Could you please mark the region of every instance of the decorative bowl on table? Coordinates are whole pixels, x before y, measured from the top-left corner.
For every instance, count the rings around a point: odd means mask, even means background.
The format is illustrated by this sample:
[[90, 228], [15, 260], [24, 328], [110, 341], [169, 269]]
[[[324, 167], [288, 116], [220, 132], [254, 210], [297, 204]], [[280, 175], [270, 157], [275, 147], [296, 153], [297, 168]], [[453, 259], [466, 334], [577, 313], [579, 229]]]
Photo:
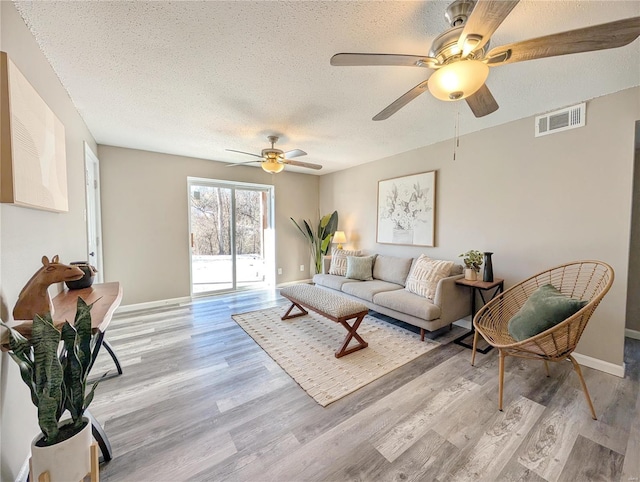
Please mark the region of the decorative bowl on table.
[[82, 270], [85, 276], [77, 280], [69, 281], [65, 281], [67, 288], [71, 290], [81, 289], [90, 287], [93, 283], [97, 270], [91, 265], [86, 261], [78, 261], [69, 263], [73, 266], [76, 266]]

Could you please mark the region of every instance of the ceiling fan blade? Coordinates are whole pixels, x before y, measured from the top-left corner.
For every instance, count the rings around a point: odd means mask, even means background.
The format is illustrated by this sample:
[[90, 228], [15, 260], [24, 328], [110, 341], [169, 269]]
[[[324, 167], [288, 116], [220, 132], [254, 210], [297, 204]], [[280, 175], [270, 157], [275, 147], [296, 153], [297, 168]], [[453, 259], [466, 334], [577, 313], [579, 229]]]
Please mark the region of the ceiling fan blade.
[[306, 152], [299, 149], [295, 149], [288, 151], [284, 152], [284, 155], [285, 159], [289, 159], [294, 157], [298, 157], [307, 155], [307, 153]]
[[426, 56], [391, 54], [365, 53], [338, 53], [333, 56], [330, 61], [331, 65], [336, 66], [398, 66], [431, 67], [439, 63], [436, 59]]
[[[230, 149], [226, 149], [226, 151], [239, 153], [248, 155], [260, 158], [263, 156], [255, 154], [247, 152], [236, 150]], [[251, 161], [254, 162], [256, 161]]]
[[474, 114], [477, 118], [485, 116], [494, 112], [499, 108], [497, 103], [486, 84], [484, 84], [477, 92], [465, 99]]
[[465, 23], [463, 31], [458, 40], [458, 46], [464, 58], [471, 52], [482, 48], [490, 39], [490, 38], [515, 6], [519, 3], [519, 0], [478, 0]]
[[237, 163], [230, 163], [225, 165], [225, 167], [233, 167], [240, 166], [248, 164], [259, 163], [260, 163], [264, 161], [260, 161], [256, 160], [257, 161], [249, 161]]
[[487, 54], [487, 64], [491, 66], [501, 65], [516, 62], [563, 55], [621, 47], [634, 41], [640, 34], [640, 16], [554, 34], [496, 47]]
[[385, 120], [407, 104], [409, 102], [428, 90], [428, 81], [425, 80], [404, 94], [384, 109], [373, 118], [374, 121]]
[[302, 167], [307, 168], [318, 170], [322, 169], [323, 166], [316, 164], [304, 162], [297, 161], [293, 161], [285, 159], [283, 163], [294, 166]]

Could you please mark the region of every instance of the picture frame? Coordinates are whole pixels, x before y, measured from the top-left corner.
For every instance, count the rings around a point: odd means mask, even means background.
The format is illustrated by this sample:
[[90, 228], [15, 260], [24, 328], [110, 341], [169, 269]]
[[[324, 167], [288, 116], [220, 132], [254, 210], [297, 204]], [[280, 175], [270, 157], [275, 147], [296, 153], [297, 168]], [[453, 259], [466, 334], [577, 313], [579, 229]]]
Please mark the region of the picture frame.
[[5, 52], [0, 53], [0, 202], [13, 204], [19, 206], [57, 212], [68, 212], [65, 127]]
[[387, 244], [435, 247], [435, 210], [436, 170], [379, 181], [378, 185], [376, 243]]

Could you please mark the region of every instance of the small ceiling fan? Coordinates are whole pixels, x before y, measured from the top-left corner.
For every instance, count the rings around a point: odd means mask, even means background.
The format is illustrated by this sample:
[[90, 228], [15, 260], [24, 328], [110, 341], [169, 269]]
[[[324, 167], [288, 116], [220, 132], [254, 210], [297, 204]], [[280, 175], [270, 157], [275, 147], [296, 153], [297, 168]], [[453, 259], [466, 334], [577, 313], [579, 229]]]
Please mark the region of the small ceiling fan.
[[231, 164], [227, 165], [230, 167], [252, 163], [259, 162], [263, 170], [270, 173], [280, 173], [285, 167], [285, 165], [289, 165], [318, 170], [322, 169], [322, 165], [291, 160], [291, 158], [307, 155], [307, 153], [299, 149], [290, 150], [285, 152], [279, 149], [274, 148], [274, 144], [278, 141], [279, 136], [268, 136], [267, 138], [272, 147], [263, 149], [260, 155], [231, 149], [226, 149], [227, 151], [240, 153], [260, 158], [260, 160]]
[[404, 94], [376, 115], [373, 121], [385, 120], [428, 89], [437, 99], [447, 101], [465, 100], [476, 117], [482, 117], [497, 111], [498, 105], [485, 83], [489, 73], [489, 68], [516, 62], [569, 54], [615, 48], [629, 44], [640, 35], [640, 16], [540, 37], [497, 47], [489, 50], [490, 37], [520, 0], [456, 0], [448, 6], [445, 16], [452, 27], [434, 39], [428, 56], [367, 53], [338, 53], [331, 58], [331, 66], [402, 66], [423, 67], [436, 70], [431, 76]]

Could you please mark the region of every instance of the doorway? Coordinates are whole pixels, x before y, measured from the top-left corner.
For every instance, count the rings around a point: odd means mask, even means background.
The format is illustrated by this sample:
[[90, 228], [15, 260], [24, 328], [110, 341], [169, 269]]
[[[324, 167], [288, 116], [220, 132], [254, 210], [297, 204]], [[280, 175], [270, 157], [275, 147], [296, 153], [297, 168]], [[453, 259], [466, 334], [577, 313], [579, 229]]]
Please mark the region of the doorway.
[[87, 234], [87, 259], [89, 264], [95, 267], [97, 271], [95, 281], [100, 284], [104, 280], [103, 269], [101, 223], [100, 188], [99, 165], [99, 161], [96, 155], [85, 141], [84, 145], [85, 163], [86, 212]]
[[273, 186], [192, 178], [188, 178], [190, 255], [191, 269], [191, 295], [196, 296], [246, 289], [259, 289], [275, 286], [275, 254], [273, 220]]

